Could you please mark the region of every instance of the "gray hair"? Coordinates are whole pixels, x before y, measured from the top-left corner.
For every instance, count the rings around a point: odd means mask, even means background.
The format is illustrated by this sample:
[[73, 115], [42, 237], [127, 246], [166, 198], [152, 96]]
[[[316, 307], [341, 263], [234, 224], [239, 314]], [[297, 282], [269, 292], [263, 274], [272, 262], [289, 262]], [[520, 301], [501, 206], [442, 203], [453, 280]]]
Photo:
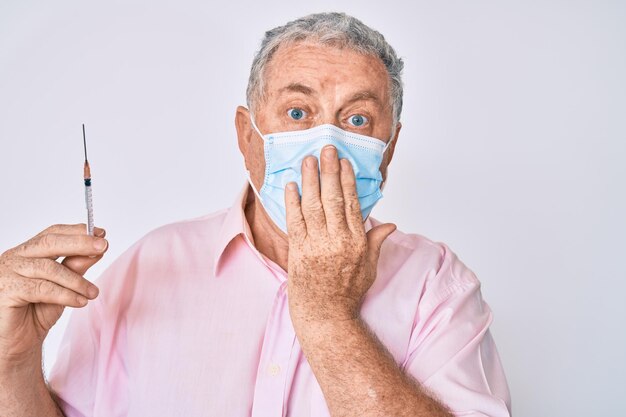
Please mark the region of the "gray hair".
[[383, 35], [369, 27], [357, 19], [344, 13], [319, 13], [309, 15], [290, 22], [283, 26], [277, 27], [266, 32], [260, 48], [254, 58], [246, 92], [248, 107], [254, 112], [256, 106], [265, 95], [264, 86], [264, 73], [266, 66], [280, 46], [308, 40], [312, 40], [324, 45], [336, 46], [341, 48], [345, 47], [365, 55], [371, 55], [379, 58], [385, 66], [389, 76], [390, 84], [390, 96], [394, 125], [399, 121], [402, 109], [403, 89], [401, 74], [404, 64], [392, 47], [388, 44]]

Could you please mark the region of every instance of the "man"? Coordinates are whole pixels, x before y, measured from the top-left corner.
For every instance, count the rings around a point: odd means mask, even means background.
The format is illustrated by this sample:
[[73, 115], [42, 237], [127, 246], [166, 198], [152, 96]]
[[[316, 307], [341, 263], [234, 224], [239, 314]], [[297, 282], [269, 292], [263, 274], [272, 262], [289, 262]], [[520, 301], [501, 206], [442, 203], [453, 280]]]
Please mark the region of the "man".
[[[102, 228], [94, 238], [84, 235], [84, 225], [56, 225], [2, 255], [0, 262], [0, 401], [4, 415], [17, 416], [361, 416], [508, 416], [510, 407], [507, 385], [490, 332], [491, 313], [481, 297], [477, 279], [446, 246], [417, 235], [407, 235], [368, 217], [378, 198], [401, 131], [402, 62], [380, 34], [343, 13], [309, 15], [268, 32], [253, 62], [247, 93], [249, 109], [238, 107], [235, 120], [239, 145], [250, 180], [233, 208], [197, 219], [166, 226], [147, 235], [111, 265], [99, 281], [100, 291], [81, 276], [102, 256], [107, 246]], [[41, 373], [41, 346], [46, 334], [66, 306], [86, 307], [73, 315], [48, 388]]]

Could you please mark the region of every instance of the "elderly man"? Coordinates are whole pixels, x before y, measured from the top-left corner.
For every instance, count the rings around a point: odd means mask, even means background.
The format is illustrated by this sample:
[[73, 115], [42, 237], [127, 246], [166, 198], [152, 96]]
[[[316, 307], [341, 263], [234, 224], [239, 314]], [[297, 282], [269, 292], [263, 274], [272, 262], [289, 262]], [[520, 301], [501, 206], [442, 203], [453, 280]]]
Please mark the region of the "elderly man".
[[[401, 129], [402, 85], [400, 75], [403, 64], [381, 34], [345, 14], [326, 13], [307, 16], [267, 32], [253, 63], [247, 92], [248, 108], [238, 107], [235, 119], [238, 141], [250, 178], [234, 207], [205, 217], [166, 226], [147, 235], [112, 264], [99, 281], [100, 291], [81, 276], [107, 251], [104, 230], [98, 228], [96, 238], [84, 235], [84, 225], [56, 225], [2, 255], [0, 262], [0, 401], [3, 416], [298, 416], [508, 416], [510, 407], [507, 385], [490, 332], [491, 312], [482, 300], [477, 279], [446, 246], [417, 235], [405, 234], [368, 216], [379, 198]], [[55, 367], [46, 386], [41, 369], [42, 342], [66, 306], [83, 308], [73, 314]]]

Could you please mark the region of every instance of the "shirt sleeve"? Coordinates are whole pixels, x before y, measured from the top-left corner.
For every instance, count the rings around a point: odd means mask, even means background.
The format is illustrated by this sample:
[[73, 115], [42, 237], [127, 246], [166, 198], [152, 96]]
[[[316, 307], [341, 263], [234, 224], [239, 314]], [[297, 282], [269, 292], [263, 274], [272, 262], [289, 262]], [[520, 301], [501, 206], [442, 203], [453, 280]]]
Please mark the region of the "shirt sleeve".
[[426, 284], [418, 308], [404, 369], [441, 401], [457, 416], [470, 416], [509, 417], [511, 408], [508, 386], [495, 344], [489, 330], [492, 319], [492, 312], [481, 297], [480, 284], [475, 275], [443, 244], [444, 256], [440, 269]]
[[98, 359], [101, 320], [95, 303], [91, 302], [87, 307], [72, 312], [68, 326], [65, 331], [56, 361], [48, 379], [50, 387], [57, 397], [57, 403], [67, 417], [93, 417], [95, 395], [98, 377]]
[[103, 274], [98, 280], [100, 295], [83, 308], [72, 311], [68, 326], [65, 331], [55, 363], [48, 378], [49, 386], [56, 396], [58, 404], [67, 417], [114, 417], [127, 415], [129, 400], [127, 391], [128, 381], [126, 361], [126, 323], [123, 309], [124, 301], [124, 294], [133, 294], [125, 290], [131, 274], [133, 259], [131, 253], [126, 253], [116, 260]]

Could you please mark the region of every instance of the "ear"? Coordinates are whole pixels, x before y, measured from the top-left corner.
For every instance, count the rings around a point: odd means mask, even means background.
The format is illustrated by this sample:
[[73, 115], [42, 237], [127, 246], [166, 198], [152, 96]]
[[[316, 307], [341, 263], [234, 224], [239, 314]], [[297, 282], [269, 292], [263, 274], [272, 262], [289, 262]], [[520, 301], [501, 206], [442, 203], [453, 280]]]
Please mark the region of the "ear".
[[247, 159], [250, 144], [255, 133], [255, 131], [252, 126], [250, 118], [250, 113], [248, 109], [242, 106], [238, 106], [236, 110], [235, 122], [236, 132], [237, 130], [238, 144], [239, 148], [246, 162], [248, 158]]

